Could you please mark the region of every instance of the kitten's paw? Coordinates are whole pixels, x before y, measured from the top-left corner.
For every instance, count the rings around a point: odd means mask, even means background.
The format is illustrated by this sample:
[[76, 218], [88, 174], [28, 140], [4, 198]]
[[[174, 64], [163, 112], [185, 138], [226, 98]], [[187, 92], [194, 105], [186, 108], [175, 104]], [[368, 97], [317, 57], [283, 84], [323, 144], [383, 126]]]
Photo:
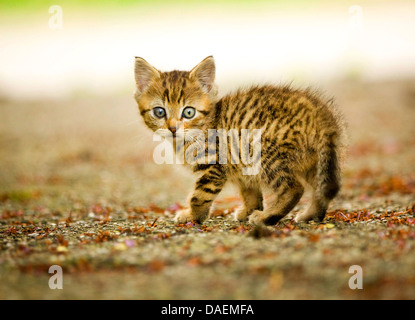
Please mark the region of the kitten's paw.
[[240, 222], [247, 220], [249, 214], [245, 207], [243, 206], [236, 208], [233, 215], [234, 215], [234, 219], [237, 221], [242, 221]]
[[314, 215], [297, 214], [294, 219], [294, 222], [297, 223], [304, 222], [304, 223], [312, 221], [319, 223], [323, 221], [324, 217], [322, 218], [318, 216]]
[[253, 225], [264, 225], [264, 220], [263, 211], [255, 210], [250, 214], [249, 219], [249, 223]]
[[309, 220], [306, 216], [305, 213], [298, 213], [294, 218], [294, 222], [296, 223], [303, 222], [307, 222]]
[[319, 214], [315, 212], [310, 212], [310, 210], [306, 210], [308, 211], [301, 212], [296, 215], [294, 219], [294, 222], [298, 223], [301, 222], [310, 222], [308, 221], [320, 222], [324, 219], [325, 213], [324, 211], [323, 214]]
[[182, 209], [177, 211], [174, 221], [177, 223], [185, 223], [194, 220], [193, 215], [192, 217], [191, 210], [189, 209]]

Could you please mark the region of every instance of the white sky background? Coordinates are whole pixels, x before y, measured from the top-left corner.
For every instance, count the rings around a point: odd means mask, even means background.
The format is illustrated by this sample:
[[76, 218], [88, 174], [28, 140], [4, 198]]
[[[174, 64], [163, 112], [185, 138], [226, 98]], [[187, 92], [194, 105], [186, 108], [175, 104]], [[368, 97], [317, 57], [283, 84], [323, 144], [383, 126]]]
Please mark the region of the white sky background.
[[377, 80], [415, 76], [415, 1], [405, 2], [391, 1], [372, 4], [365, 2], [361, 7], [362, 11], [361, 20], [357, 11], [349, 12], [350, 6], [346, 4], [303, 9], [299, 7], [286, 8], [269, 4], [247, 7], [237, 10], [233, 7], [215, 6], [193, 8], [189, 7], [175, 8], [152, 7], [116, 12], [86, 12], [66, 11], [63, 4], [63, 24], [61, 30], [52, 30], [48, 24], [51, 15], [46, 7], [44, 16], [17, 19], [11, 18], [0, 20], [0, 95], [12, 98], [25, 98], [66, 97], [74, 92], [111, 93], [134, 88], [133, 72], [134, 56], [141, 56], [157, 68], [164, 71], [175, 69], [189, 70], [206, 56], [213, 54], [217, 65], [217, 83], [222, 88], [233, 88], [241, 84], [256, 82], [321, 82], [341, 79], [353, 74], [368, 80]]

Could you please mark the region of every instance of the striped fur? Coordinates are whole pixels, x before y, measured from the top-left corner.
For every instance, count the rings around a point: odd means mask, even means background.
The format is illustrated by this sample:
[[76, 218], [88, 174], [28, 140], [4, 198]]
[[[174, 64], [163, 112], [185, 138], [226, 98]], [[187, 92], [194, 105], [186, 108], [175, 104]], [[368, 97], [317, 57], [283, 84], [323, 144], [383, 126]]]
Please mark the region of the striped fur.
[[[243, 175], [243, 162], [235, 163], [237, 155], [231, 151], [236, 142], [229, 141], [225, 156], [228, 160], [226, 164], [204, 162], [192, 165], [194, 172], [199, 176], [188, 202], [188, 208], [179, 212], [176, 218], [178, 222], [193, 221], [201, 222], [207, 217], [212, 203], [228, 180], [239, 186], [244, 205], [235, 212], [235, 218], [241, 221], [248, 219], [251, 224], [275, 224], [292, 210], [301, 198], [307, 185], [314, 191], [309, 208], [296, 216], [295, 221], [323, 220], [330, 201], [337, 195], [340, 188], [340, 170], [338, 162], [343, 130], [340, 119], [331, 102], [324, 100], [310, 90], [297, 90], [287, 86], [264, 85], [241, 89], [218, 100], [214, 83], [215, 65], [212, 57], [208, 57], [190, 72], [181, 71], [161, 72], [152, 67], [141, 58], [136, 58], [136, 72], [137, 90], [135, 96], [141, 113], [147, 126], [153, 130], [168, 129], [173, 125], [181, 123], [186, 134], [191, 134], [191, 129], [200, 129], [207, 134], [208, 129], [220, 129], [229, 130], [261, 129], [261, 142], [260, 169], [257, 175]], [[182, 118], [180, 112], [185, 106], [193, 106], [198, 112], [194, 119], [187, 120]], [[168, 111], [165, 119], [156, 119], [150, 112], [156, 106], [162, 106]], [[205, 142], [204, 147], [208, 155], [209, 141]], [[216, 139], [210, 143], [219, 143]]]

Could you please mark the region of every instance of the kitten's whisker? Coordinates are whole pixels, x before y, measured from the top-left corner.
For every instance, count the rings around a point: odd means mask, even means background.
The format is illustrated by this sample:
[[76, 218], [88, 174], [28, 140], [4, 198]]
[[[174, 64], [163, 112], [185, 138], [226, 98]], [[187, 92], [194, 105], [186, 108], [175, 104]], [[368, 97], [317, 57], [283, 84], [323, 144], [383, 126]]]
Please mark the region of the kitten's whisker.
[[140, 134], [137, 134], [137, 135], [132, 136], [128, 139], [133, 140], [139, 139], [137, 140], [139, 141], [143, 139], [145, 139], [147, 138]]
[[167, 129], [158, 129], [155, 133], [163, 137], [169, 137], [169, 136], [171, 137], [172, 135], [171, 131]]
[[191, 143], [196, 142], [197, 144], [197, 141], [195, 141], [194, 137], [190, 135], [186, 135], [186, 138], [190, 139], [190, 142], [193, 142]]
[[193, 142], [197, 143], [201, 150], [202, 148], [203, 150], [203, 147], [200, 141], [200, 140], [193, 136], [189, 134], [186, 136], [189, 137], [192, 141]]

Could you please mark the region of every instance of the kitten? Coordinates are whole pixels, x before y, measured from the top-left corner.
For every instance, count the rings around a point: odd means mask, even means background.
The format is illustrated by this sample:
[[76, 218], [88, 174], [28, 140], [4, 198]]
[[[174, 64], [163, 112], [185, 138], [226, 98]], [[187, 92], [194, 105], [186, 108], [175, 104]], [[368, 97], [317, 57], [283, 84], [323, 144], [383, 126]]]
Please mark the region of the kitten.
[[[248, 219], [251, 224], [274, 225], [296, 206], [303, 194], [305, 186], [310, 186], [313, 192], [311, 203], [307, 209], [295, 217], [295, 221], [323, 221], [330, 201], [336, 196], [340, 188], [340, 171], [338, 162], [342, 135], [342, 127], [340, 119], [334, 110], [331, 102], [326, 102], [309, 90], [295, 90], [287, 86], [263, 85], [242, 89], [218, 99], [215, 83], [215, 65], [213, 57], [209, 56], [190, 71], [182, 71], [160, 72], [143, 59], [136, 56], [135, 63], [136, 99], [142, 117], [147, 126], [154, 131], [161, 129], [172, 133], [176, 140], [179, 131], [184, 132], [185, 137], [192, 135], [192, 130], [198, 129], [207, 134], [209, 129], [226, 130], [260, 129], [260, 156], [256, 159], [260, 166], [257, 174], [244, 174], [245, 164], [229, 161], [224, 164], [217, 161], [197, 162], [192, 164], [193, 171], [200, 176], [188, 201], [188, 208], [177, 212], [176, 222], [196, 221], [201, 222], [207, 218], [212, 203], [228, 180], [237, 183], [244, 203], [235, 213], [235, 218], [240, 221]], [[232, 145], [225, 150], [225, 158], [231, 160], [234, 155]], [[189, 148], [189, 143], [185, 142], [184, 149]], [[205, 143], [206, 153], [210, 151]], [[254, 143], [251, 135], [249, 142]]]

